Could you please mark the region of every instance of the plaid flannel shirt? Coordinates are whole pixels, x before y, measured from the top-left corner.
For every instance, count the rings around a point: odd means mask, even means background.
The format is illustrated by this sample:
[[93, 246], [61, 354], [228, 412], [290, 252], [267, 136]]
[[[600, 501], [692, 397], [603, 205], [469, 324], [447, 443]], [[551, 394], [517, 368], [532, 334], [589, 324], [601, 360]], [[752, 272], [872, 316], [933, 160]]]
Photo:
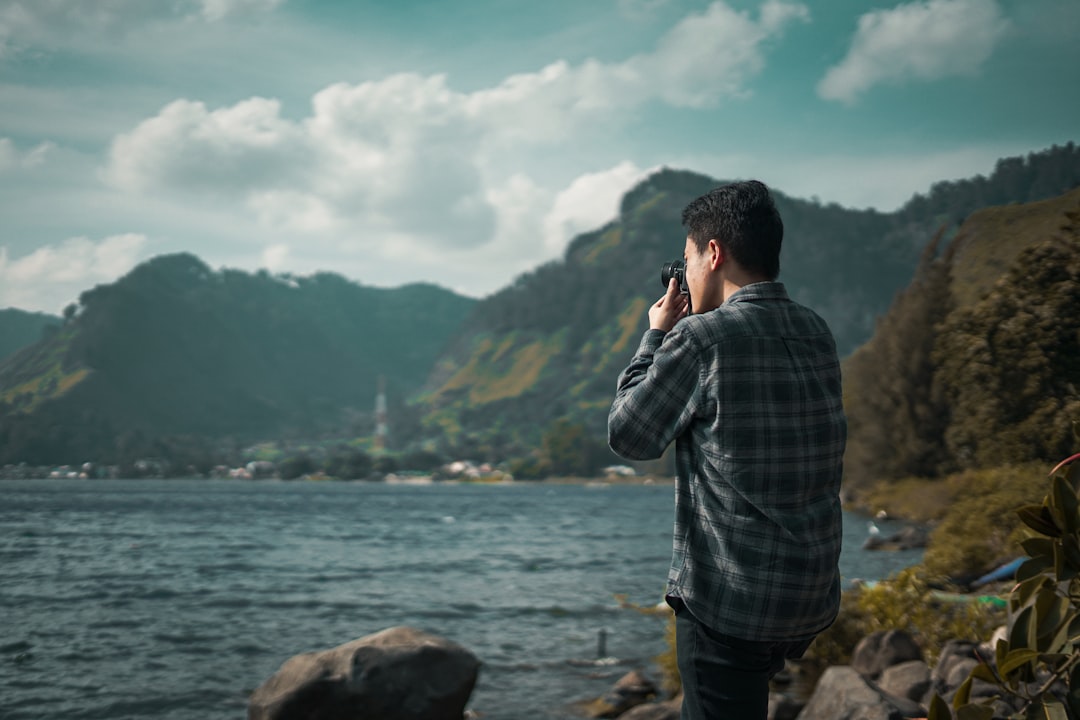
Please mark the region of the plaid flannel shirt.
[[609, 445], [617, 454], [630, 459], [654, 459], [675, 439], [677, 473], [673, 554], [666, 594], [680, 598], [697, 620], [724, 634], [749, 640], [770, 641], [811, 636], [833, 622], [840, 603], [839, 557], [843, 532], [839, 492], [846, 433], [839, 363], [830, 329], [815, 312], [790, 300], [782, 283], [766, 282], [744, 286], [713, 311], [681, 319], [670, 332], [647, 330], [631, 363], [620, 376], [608, 423]]

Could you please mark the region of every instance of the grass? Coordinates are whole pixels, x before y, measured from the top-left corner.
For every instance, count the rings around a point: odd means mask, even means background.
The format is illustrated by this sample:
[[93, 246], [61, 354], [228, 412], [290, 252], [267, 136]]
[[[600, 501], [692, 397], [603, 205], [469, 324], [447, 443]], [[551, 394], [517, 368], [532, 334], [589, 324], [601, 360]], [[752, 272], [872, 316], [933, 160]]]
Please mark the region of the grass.
[[953, 577], [982, 572], [1021, 554], [1020, 541], [1026, 537], [1024, 527], [1015, 512], [1020, 506], [1041, 503], [1046, 491], [1046, 474], [1051, 468], [1041, 462], [985, 469], [969, 470], [939, 479], [910, 478], [895, 482], [881, 483], [872, 489], [862, 492], [856, 509], [875, 513], [883, 510], [890, 516], [933, 527], [924, 561], [930, 573]]

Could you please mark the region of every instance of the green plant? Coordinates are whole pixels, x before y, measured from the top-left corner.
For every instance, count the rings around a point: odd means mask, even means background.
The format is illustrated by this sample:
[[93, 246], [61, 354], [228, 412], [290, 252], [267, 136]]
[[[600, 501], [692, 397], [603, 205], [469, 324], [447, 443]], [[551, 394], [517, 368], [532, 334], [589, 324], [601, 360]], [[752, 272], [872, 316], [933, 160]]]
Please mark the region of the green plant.
[[[1017, 571], [1018, 584], [1010, 594], [1007, 637], [996, 642], [994, 664], [984, 661], [975, 667], [955, 695], [952, 705], [957, 720], [989, 720], [994, 716], [993, 702], [1008, 697], [1021, 707], [1011, 718], [1080, 719], [1080, 473], [1072, 463], [1080, 458], [1078, 453], [1061, 463], [1050, 472], [1051, 487], [1042, 504], [1021, 507], [1016, 512], [1034, 534], [1021, 544], [1030, 558]], [[977, 680], [994, 684], [1002, 694], [976, 702], [971, 699], [972, 683]], [[954, 717], [947, 702], [935, 695], [929, 713], [929, 720], [948, 720]]]
[[874, 632], [894, 629], [907, 631], [920, 645], [928, 661], [933, 662], [942, 646], [950, 639], [988, 634], [1003, 621], [1002, 610], [993, 604], [979, 601], [957, 602], [957, 597], [934, 589], [924, 566], [915, 566], [901, 571], [883, 581], [853, 588], [844, 593], [838, 618], [835, 623], [818, 637], [807, 653], [808, 657], [826, 665], [844, 664], [849, 662], [855, 646], [861, 639]]

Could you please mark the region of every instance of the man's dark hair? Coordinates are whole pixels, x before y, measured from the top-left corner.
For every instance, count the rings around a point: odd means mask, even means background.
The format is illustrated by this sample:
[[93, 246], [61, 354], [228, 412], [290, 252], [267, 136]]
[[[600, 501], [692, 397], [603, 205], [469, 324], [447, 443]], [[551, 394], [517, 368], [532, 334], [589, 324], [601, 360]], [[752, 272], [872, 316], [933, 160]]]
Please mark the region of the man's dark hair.
[[700, 251], [704, 251], [710, 239], [716, 239], [744, 270], [761, 275], [774, 281], [779, 274], [779, 259], [783, 234], [783, 223], [767, 187], [759, 181], [751, 180], [718, 187], [688, 204], [682, 213], [682, 223]]

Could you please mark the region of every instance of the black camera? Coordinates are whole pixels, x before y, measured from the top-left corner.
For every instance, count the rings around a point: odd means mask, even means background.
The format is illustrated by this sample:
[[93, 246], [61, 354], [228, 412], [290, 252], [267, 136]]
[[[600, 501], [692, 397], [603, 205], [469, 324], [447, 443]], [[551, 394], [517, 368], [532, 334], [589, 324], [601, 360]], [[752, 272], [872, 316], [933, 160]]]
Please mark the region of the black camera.
[[677, 280], [681, 294], [688, 295], [689, 291], [685, 275], [685, 262], [681, 259], [663, 264], [661, 272], [661, 280], [664, 287], [667, 288], [672, 278]]

